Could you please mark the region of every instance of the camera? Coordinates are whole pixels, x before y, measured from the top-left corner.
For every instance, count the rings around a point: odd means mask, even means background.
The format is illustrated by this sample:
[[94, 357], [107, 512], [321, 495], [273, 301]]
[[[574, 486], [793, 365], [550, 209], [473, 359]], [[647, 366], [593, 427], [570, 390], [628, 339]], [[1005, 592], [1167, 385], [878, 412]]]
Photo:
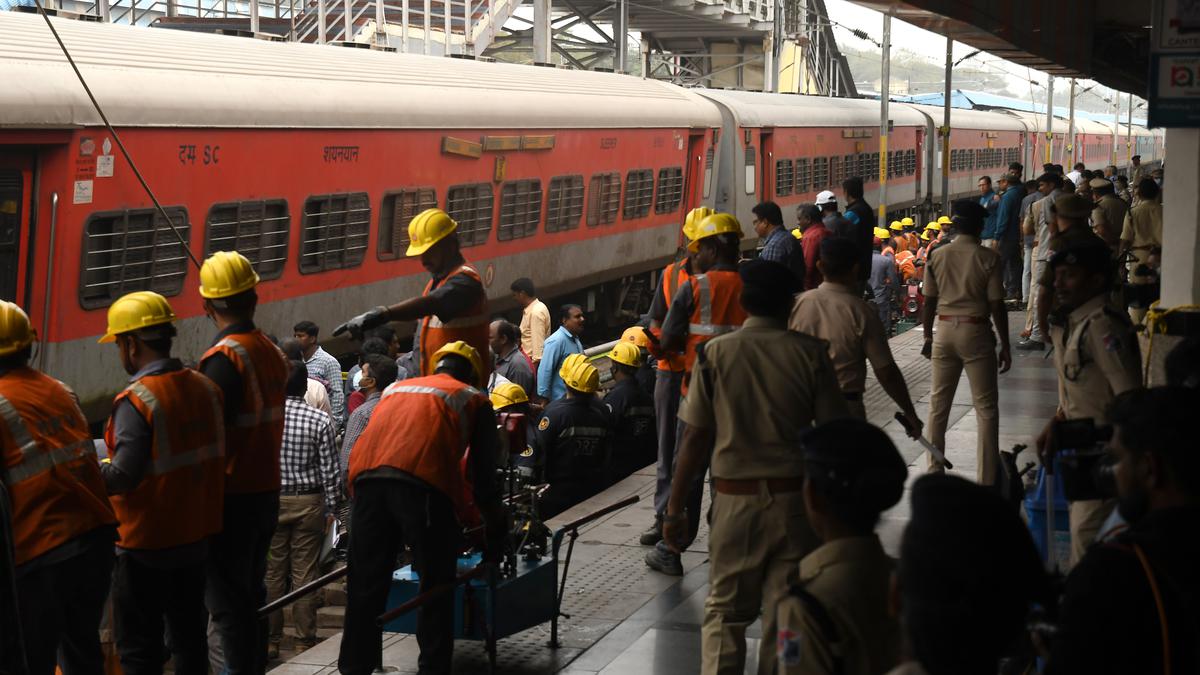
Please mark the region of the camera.
[[1116, 488], [1113, 457], [1106, 449], [1107, 442], [1112, 438], [1113, 430], [1112, 426], [1096, 426], [1094, 420], [1089, 419], [1055, 421], [1053, 426], [1054, 452], [1058, 457], [1065, 497], [1070, 501], [1106, 499], [1116, 497]]

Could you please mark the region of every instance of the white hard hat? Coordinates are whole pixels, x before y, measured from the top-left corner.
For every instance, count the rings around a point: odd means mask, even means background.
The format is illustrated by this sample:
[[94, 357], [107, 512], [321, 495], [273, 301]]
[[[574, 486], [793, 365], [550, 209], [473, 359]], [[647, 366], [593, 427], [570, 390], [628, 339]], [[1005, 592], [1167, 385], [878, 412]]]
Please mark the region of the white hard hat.
[[816, 198], [815, 205], [819, 206], [827, 204], [836, 204], [837, 200], [835, 194], [831, 191], [827, 190], [819, 193]]

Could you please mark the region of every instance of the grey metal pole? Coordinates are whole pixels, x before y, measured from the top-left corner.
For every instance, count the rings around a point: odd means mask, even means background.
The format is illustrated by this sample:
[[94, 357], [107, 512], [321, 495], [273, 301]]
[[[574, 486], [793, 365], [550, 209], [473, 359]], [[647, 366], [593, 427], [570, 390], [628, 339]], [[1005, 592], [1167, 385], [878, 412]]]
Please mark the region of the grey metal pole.
[[534, 0], [533, 35], [533, 59], [535, 63], [550, 63], [551, 55], [552, 30], [550, 17], [551, 0]]
[[886, 221], [887, 211], [887, 174], [888, 130], [890, 89], [891, 11], [884, 14], [883, 28], [880, 100], [880, 167], [878, 209], [879, 209], [879, 223]]
[[621, 73], [627, 73], [627, 62], [628, 6], [626, 0], [617, 0], [617, 19], [613, 23], [613, 36], [615, 51], [614, 71]]
[[1046, 140], [1046, 145], [1044, 155], [1045, 159], [1045, 163], [1053, 163], [1052, 153], [1053, 135], [1053, 92], [1054, 78], [1052, 75], [1048, 77], [1047, 94], [1047, 106], [1046, 117], [1047, 121]]
[[1071, 168], [1072, 171], [1076, 162], [1077, 153], [1075, 151], [1075, 106], [1076, 84], [1076, 78], [1071, 78], [1070, 83], [1069, 117], [1068, 130], [1068, 143], [1064, 144], [1064, 154], [1069, 153]]
[[1114, 90], [1114, 123], [1112, 141], [1112, 154], [1111, 163], [1115, 166], [1117, 163], [1120, 120], [1120, 101], [1119, 92]]
[[1127, 163], [1132, 169], [1132, 157], [1133, 153], [1131, 140], [1132, 136], [1132, 121], [1133, 103], [1132, 101], [1133, 95], [1130, 91], [1128, 95], [1127, 126], [1126, 142], [1127, 150]]
[[947, 34], [946, 41], [945, 70], [945, 83], [943, 113], [943, 124], [940, 130], [941, 136], [941, 180], [942, 210], [943, 214], [948, 214], [949, 208], [950, 145], [951, 123], [952, 72], [953, 64], [952, 60], [953, 38]]

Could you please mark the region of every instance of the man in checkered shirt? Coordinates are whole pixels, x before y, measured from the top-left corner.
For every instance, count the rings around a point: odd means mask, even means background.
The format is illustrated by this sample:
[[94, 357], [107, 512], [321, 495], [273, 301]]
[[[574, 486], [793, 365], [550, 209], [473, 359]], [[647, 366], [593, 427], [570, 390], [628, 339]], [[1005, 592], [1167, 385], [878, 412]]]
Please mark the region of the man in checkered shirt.
[[335, 427], [339, 428], [345, 421], [345, 395], [341, 366], [337, 359], [320, 347], [318, 343], [319, 326], [310, 321], [301, 321], [294, 326], [294, 338], [300, 342], [303, 352], [304, 362], [308, 370], [309, 376], [318, 379], [326, 386]]
[[[266, 578], [269, 600], [281, 597], [289, 588], [293, 590], [317, 578], [318, 561], [329, 516], [336, 513], [342, 498], [342, 481], [334, 439], [334, 427], [328, 414], [305, 403], [308, 373], [303, 361], [291, 360], [285, 403], [283, 441], [280, 454], [281, 482], [279, 519], [271, 544]], [[297, 636], [296, 651], [301, 651], [316, 644], [316, 595], [311, 595], [294, 603], [293, 615]], [[277, 658], [282, 631], [282, 613], [276, 612], [270, 616], [270, 658]]]

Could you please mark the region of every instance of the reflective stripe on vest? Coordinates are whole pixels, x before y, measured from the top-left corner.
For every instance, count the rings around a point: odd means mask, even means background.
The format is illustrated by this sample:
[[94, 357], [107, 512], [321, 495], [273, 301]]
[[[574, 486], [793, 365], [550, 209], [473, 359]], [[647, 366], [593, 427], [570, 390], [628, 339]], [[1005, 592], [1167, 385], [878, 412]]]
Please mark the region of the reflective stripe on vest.
[[711, 283], [707, 275], [702, 274], [693, 277], [692, 281], [697, 287], [699, 294], [698, 306], [700, 323], [689, 323], [689, 333], [693, 335], [708, 336], [716, 336], [736, 331], [741, 325], [720, 325], [712, 323]]
[[655, 411], [653, 407], [645, 406], [636, 406], [625, 409], [625, 416], [638, 416], [651, 417], [655, 416]]
[[441, 398], [458, 417], [460, 437], [464, 446], [469, 442], [470, 436], [469, 421], [464, 413], [466, 407], [471, 398], [481, 392], [472, 387], [468, 386], [452, 394], [438, 388], [416, 385], [406, 385], [396, 382], [386, 388], [381, 396], [381, 399], [397, 394], [435, 395]]
[[563, 430], [559, 435], [560, 439], [576, 437], [602, 437], [607, 435], [607, 429], [602, 427], [571, 426]]
[[[153, 436], [156, 447], [156, 460], [145, 470], [148, 475], [163, 474], [179, 469], [197, 465], [201, 463], [221, 456], [220, 443], [215, 443], [199, 447], [187, 452], [175, 454], [171, 446], [167, 415], [160, 410], [161, 406], [156, 396], [141, 381], [130, 384], [127, 389], [150, 409], [154, 425]], [[217, 414], [213, 419], [220, 419], [220, 412], [213, 389], [215, 385], [205, 377], [202, 381], [210, 391], [210, 402]]]
[[[218, 343], [218, 346], [228, 347], [237, 353], [244, 363], [245, 377], [252, 394], [253, 401], [259, 402], [263, 401], [254, 364], [244, 346], [231, 337], [226, 337]], [[263, 423], [278, 421], [283, 418], [284, 411], [282, 407], [264, 408], [254, 412], [239, 414], [233, 421], [232, 426], [237, 427], [251, 428]]]
[[38, 452], [38, 447], [24, 421], [11, 403], [4, 396], [0, 396], [0, 415], [4, 420], [12, 437], [20, 450], [23, 458], [21, 463], [5, 471], [4, 478], [5, 484], [11, 486], [32, 478], [51, 469], [55, 466], [80, 459], [86, 450], [94, 450], [94, 443], [89, 439], [82, 440], [63, 447], [55, 448], [47, 452]]

